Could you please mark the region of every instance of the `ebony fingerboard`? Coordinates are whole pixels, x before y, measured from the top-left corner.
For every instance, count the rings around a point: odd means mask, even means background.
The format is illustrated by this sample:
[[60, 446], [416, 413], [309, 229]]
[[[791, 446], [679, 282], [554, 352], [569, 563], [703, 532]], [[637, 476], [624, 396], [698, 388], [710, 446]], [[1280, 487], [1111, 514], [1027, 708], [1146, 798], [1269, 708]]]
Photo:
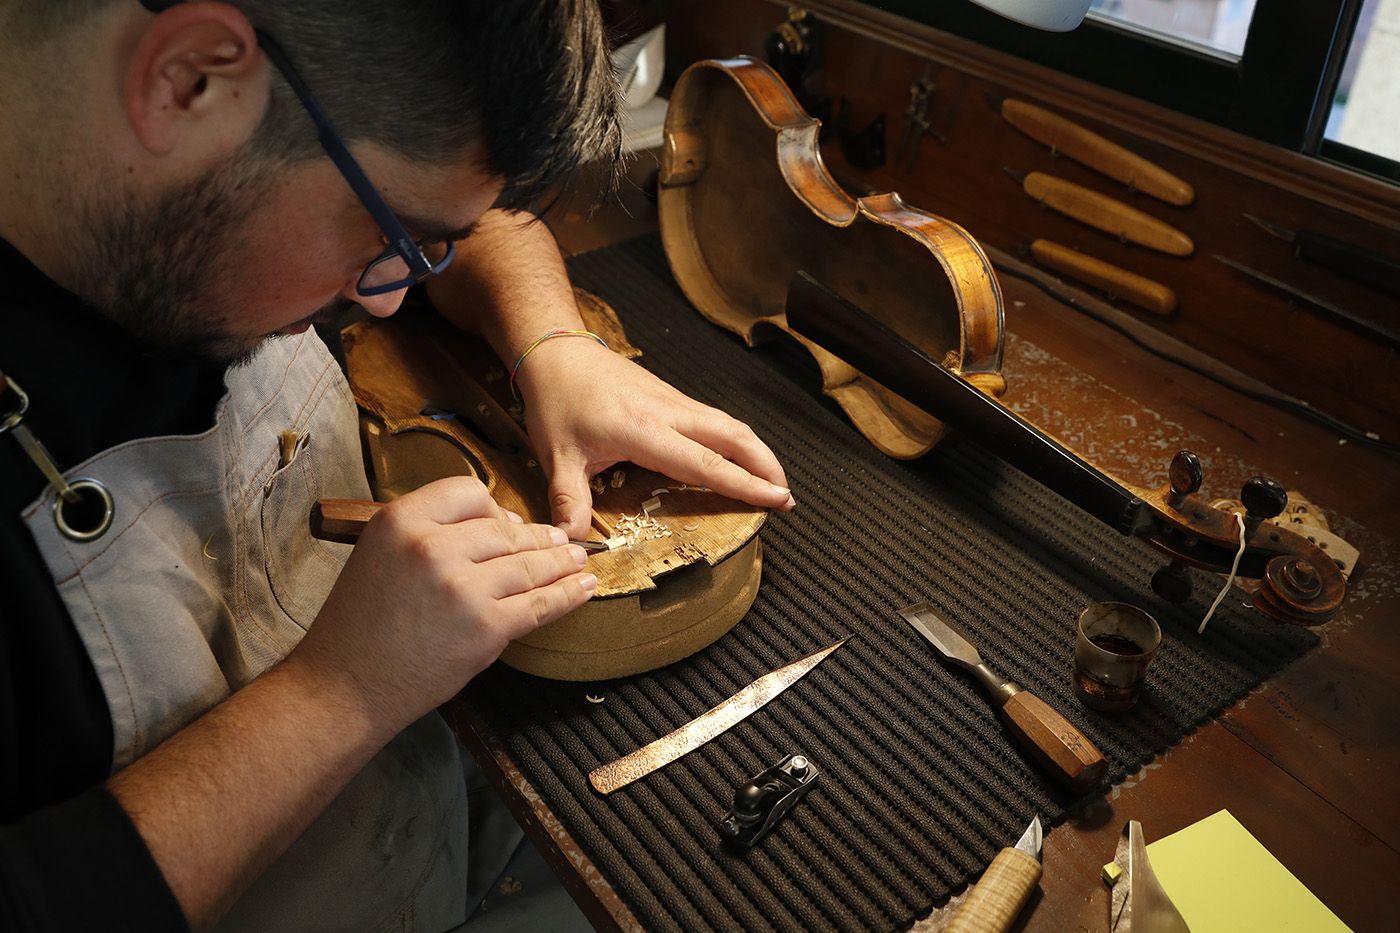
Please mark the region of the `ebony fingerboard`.
[[[1117, 534], [971, 444], [947, 444], [915, 463], [880, 455], [820, 392], [820, 376], [807, 353], [787, 338], [752, 350], [693, 311], [671, 278], [658, 237], [647, 236], [573, 259], [572, 278], [614, 305], [646, 366], [684, 391], [749, 423], [782, 459], [799, 504], [796, 512], [772, 515], [764, 529], [764, 578], [753, 609], [729, 634], [695, 656], [653, 673], [597, 684], [549, 682], [495, 665], [470, 685], [470, 696], [561, 822], [645, 926], [653, 930], [903, 929], [981, 872], [999, 849], [1017, 840], [1035, 813], [1050, 827], [1076, 802], [1030, 768], [970, 678], [941, 664], [895, 610], [924, 599], [968, 630], [993, 668], [1063, 711], [1107, 756], [1117, 782], [1316, 643], [1313, 633], [1264, 620], [1234, 597], [1225, 601], [1204, 638], [1194, 634], [1205, 603], [1171, 606], [1154, 597], [1147, 583], [1162, 561], [1147, 546]], [[1112, 718], [1088, 712], [1073, 698], [1070, 676], [1075, 620], [1083, 606], [1098, 599], [1134, 602], [1157, 617], [1166, 636], [1141, 702], [1130, 714]], [[586, 773], [702, 714], [758, 677], [849, 634], [853, 639], [775, 701], [701, 750], [605, 798], [590, 788]], [[817, 784], [775, 832], [742, 858], [721, 850], [716, 827], [743, 781], [792, 752], [804, 753], [822, 773]], [[1197, 591], [1214, 590], [1214, 577], [1204, 577]]]

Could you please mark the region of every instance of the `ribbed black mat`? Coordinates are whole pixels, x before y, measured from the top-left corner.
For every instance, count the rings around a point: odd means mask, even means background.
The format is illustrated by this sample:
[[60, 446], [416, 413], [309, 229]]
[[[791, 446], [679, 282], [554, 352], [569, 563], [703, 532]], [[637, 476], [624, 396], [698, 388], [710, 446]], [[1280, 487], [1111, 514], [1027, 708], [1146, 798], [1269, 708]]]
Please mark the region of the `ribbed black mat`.
[[[523, 772], [639, 919], [651, 930], [886, 929], [905, 927], [982, 870], [999, 848], [1015, 841], [1035, 813], [1053, 825], [1072, 801], [1030, 769], [969, 677], [943, 665], [898, 616], [896, 608], [925, 598], [970, 630], [991, 666], [1065, 712], [1109, 757], [1115, 782], [1316, 643], [1311, 633], [1267, 621], [1228, 598], [1203, 639], [1193, 632], [1205, 606], [1172, 607], [1153, 596], [1146, 582], [1162, 561], [1145, 544], [1123, 538], [972, 445], [941, 447], [920, 462], [895, 462], [878, 453], [820, 393], [816, 366], [789, 340], [750, 350], [692, 310], [670, 277], [658, 237], [645, 237], [573, 259], [572, 278], [612, 303], [650, 368], [681, 389], [750, 423], [782, 458], [800, 507], [791, 514], [774, 514], [764, 528], [764, 580], [749, 616], [715, 645], [660, 672], [596, 685], [549, 682], [495, 665], [469, 688]], [[1087, 712], [1073, 698], [1069, 680], [1076, 614], [1086, 603], [1105, 598], [1141, 604], [1163, 624], [1165, 640], [1138, 708], [1114, 719]], [[674, 729], [768, 672], [851, 633], [855, 638], [767, 707], [696, 753], [606, 798], [591, 790], [586, 773]], [[716, 826], [742, 781], [793, 751], [807, 755], [823, 773], [813, 790], [776, 831], [743, 859], [720, 851]]]

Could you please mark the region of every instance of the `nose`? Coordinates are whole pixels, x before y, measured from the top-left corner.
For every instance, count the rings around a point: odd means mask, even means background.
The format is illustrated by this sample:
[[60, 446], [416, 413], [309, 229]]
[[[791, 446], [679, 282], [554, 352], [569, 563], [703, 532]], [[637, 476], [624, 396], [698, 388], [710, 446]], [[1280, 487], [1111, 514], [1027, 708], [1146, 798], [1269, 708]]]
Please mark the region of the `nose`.
[[358, 277], [349, 283], [341, 292], [342, 296], [364, 308], [371, 316], [383, 318], [390, 316], [398, 311], [406, 293], [406, 289], [399, 290], [378, 295], [368, 296], [361, 295], [358, 290]]

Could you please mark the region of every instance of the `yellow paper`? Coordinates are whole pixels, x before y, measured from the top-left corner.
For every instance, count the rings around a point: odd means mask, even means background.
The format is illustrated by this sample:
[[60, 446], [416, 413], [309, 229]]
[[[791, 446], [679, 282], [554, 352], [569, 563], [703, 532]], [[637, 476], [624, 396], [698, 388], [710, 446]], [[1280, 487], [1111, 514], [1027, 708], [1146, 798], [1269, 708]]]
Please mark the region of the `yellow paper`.
[[1276, 933], [1310, 933], [1314, 931], [1348, 931], [1347, 927], [1225, 809], [1147, 847], [1148, 858], [1161, 885], [1181, 913], [1193, 933], [1247, 933], [1253, 931]]

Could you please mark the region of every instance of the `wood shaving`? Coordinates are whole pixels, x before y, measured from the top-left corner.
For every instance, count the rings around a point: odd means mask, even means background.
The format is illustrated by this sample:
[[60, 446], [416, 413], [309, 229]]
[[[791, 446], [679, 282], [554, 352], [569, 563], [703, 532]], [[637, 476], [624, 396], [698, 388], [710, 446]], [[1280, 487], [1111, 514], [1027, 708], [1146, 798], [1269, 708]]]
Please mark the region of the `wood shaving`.
[[667, 526], [648, 514], [636, 515], [621, 513], [619, 519], [614, 526], [619, 535], [627, 538], [627, 546], [631, 547], [643, 542], [672, 536], [672, 532]]
[[606, 487], [604, 479], [600, 476], [595, 476], [590, 479], [590, 487], [595, 495], [601, 495], [604, 491]]
[[612, 488], [620, 488], [624, 485], [626, 477], [625, 472], [621, 469], [613, 471], [610, 484]]

